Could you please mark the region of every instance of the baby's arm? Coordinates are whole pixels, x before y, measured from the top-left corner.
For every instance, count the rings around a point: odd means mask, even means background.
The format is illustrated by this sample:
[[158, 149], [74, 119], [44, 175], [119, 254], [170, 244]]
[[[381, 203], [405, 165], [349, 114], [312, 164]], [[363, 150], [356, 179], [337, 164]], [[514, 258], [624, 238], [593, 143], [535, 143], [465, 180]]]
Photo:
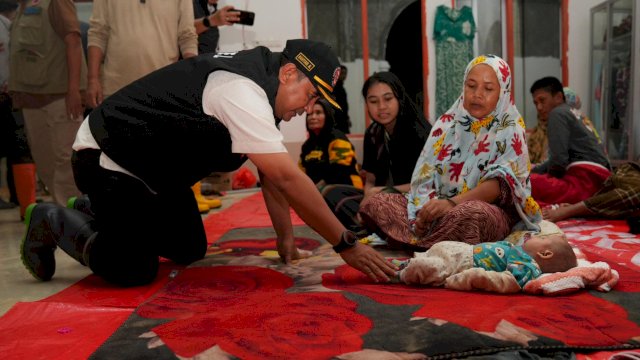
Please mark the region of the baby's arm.
[[521, 288], [513, 275], [507, 271], [500, 272], [492, 271], [487, 271], [482, 268], [471, 268], [459, 273], [448, 277], [445, 281], [445, 288], [457, 290], [482, 290], [491, 292], [506, 293], [513, 293], [520, 292]]

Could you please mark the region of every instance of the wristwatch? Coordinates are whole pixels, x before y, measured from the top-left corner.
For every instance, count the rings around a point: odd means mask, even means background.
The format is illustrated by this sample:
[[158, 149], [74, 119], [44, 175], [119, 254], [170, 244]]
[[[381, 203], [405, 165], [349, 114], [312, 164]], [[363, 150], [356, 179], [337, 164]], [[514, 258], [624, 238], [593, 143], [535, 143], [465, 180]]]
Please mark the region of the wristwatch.
[[337, 245], [333, 246], [333, 248], [336, 253], [340, 253], [345, 250], [349, 249], [355, 246], [358, 240], [358, 239], [357, 235], [353, 232], [348, 230], [343, 232], [341, 236], [340, 241]]
[[210, 28], [211, 26], [211, 24], [208, 16], [205, 16], [202, 21], [202, 22], [205, 27]]

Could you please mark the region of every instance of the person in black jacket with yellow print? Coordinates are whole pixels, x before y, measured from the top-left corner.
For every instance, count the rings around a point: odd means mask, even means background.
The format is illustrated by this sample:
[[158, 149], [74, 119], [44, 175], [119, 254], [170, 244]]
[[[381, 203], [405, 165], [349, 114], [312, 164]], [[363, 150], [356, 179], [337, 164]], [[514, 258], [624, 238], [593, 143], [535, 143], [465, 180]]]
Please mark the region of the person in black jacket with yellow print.
[[347, 137], [342, 131], [335, 128], [335, 113], [328, 101], [320, 99], [315, 103], [311, 112], [307, 114], [306, 125], [309, 136], [302, 146], [299, 164], [300, 168], [308, 175], [320, 190], [329, 184], [346, 184], [362, 189], [363, 185], [362, 179], [359, 174], [359, 168], [354, 147]]

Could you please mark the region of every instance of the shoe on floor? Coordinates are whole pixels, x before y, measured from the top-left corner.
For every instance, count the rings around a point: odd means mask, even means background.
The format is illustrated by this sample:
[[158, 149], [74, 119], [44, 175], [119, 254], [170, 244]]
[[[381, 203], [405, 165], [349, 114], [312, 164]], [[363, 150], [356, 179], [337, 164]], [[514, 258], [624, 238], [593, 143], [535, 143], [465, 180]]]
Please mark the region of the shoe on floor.
[[222, 206], [222, 203], [220, 199], [206, 199], [205, 197], [205, 204], [207, 204], [211, 210], [212, 209], [218, 208]]
[[207, 213], [209, 212], [210, 208], [207, 204], [202, 203], [198, 202], [197, 204], [199, 212], [202, 214]]
[[218, 208], [222, 206], [221, 200], [217, 199], [208, 199], [203, 196], [201, 192], [201, 182], [199, 181], [191, 187], [197, 202], [200, 213], [205, 213], [214, 208]]
[[0, 198], [0, 210], [7, 209], [12, 209], [16, 207], [17, 207], [17, 205], [11, 202], [8, 202]]
[[34, 278], [41, 281], [49, 281], [55, 273], [55, 261], [54, 252], [56, 248], [56, 244], [52, 234], [46, 221], [48, 208], [58, 206], [50, 203], [42, 203], [40, 204], [32, 204], [27, 207], [25, 214], [26, 231], [20, 247], [21, 259], [24, 265]]
[[91, 203], [87, 195], [82, 195], [77, 197], [70, 197], [67, 201], [66, 207], [70, 209], [74, 209], [84, 213], [90, 216], [95, 218], [95, 214], [93, 212], [91, 208]]

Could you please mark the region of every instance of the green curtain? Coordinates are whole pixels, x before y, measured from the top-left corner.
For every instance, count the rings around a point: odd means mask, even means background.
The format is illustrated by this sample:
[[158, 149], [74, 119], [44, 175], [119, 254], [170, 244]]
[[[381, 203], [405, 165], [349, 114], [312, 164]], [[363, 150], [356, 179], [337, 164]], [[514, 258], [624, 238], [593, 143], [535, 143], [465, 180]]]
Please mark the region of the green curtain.
[[473, 58], [473, 41], [476, 31], [476, 27], [471, 7], [465, 6], [459, 9], [453, 9], [441, 4], [437, 9], [435, 18], [434, 37], [436, 44], [436, 116], [438, 117], [446, 112], [461, 94], [464, 71], [467, 65]]

